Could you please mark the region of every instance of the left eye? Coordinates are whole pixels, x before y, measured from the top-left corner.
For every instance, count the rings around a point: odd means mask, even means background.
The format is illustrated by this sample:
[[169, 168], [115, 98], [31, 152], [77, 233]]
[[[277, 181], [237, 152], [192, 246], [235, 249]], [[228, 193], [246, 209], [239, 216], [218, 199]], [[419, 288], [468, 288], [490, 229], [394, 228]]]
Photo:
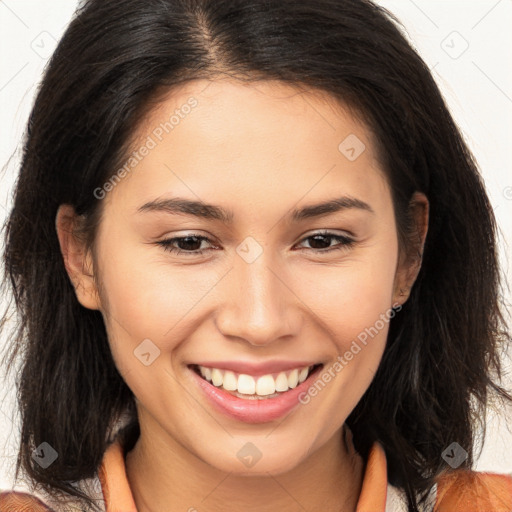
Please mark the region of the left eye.
[[[206, 249], [201, 249], [202, 242], [205, 241], [212, 245], [210, 240], [206, 237], [199, 235], [189, 235], [184, 237], [176, 237], [162, 240], [156, 243], [161, 246], [167, 251], [178, 254], [199, 255], [204, 253]], [[339, 235], [329, 232], [316, 233], [304, 238], [301, 243], [310, 239], [310, 244], [324, 246], [320, 248], [316, 247], [304, 248], [317, 253], [325, 253], [337, 250], [347, 249], [354, 244], [354, 240], [346, 235]], [[329, 242], [333, 240], [340, 242], [332, 247]]]
[[[338, 235], [328, 232], [321, 232], [309, 236], [303, 239], [303, 241], [310, 240], [309, 245], [313, 244], [312, 250], [316, 253], [324, 253], [333, 251], [338, 250], [347, 249], [353, 245], [355, 241], [351, 238], [345, 235]], [[333, 246], [331, 246], [329, 242], [336, 239], [339, 243]], [[314, 247], [320, 243], [321, 248]], [[327, 245], [327, 248], [323, 247], [323, 245]]]

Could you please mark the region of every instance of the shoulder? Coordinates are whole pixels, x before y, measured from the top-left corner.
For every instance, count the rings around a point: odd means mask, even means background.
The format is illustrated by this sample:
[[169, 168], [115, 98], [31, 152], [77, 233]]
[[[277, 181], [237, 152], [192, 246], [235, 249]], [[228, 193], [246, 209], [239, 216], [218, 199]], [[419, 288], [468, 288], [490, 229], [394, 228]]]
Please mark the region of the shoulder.
[[512, 511], [512, 475], [479, 472], [467, 470], [457, 470], [442, 474], [437, 481], [437, 495], [435, 512], [508, 512]]
[[0, 491], [0, 512], [56, 512], [47, 506], [38, 498], [25, 492], [9, 491]]

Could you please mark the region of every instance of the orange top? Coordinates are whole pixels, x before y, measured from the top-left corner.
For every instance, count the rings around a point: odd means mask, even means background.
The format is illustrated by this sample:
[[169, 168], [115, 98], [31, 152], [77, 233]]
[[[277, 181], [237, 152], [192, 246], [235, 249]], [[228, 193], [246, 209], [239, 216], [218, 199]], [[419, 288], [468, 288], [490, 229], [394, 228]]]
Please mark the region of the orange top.
[[[438, 481], [434, 512], [512, 512], [512, 476], [477, 472], [466, 470], [457, 470], [444, 474]], [[106, 450], [98, 475], [105, 502], [106, 512], [137, 512], [135, 502], [127, 479], [123, 446], [118, 438]], [[356, 512], [396, 512], [396, 505], [389, 505], [389, 492], [397, 492], [388, 484], [385, 452], [379, 443], [375, 442], [370, 451], [363, 479], [361, 492], [358, 502]], [[12, 492], [0, 493], [0, 512], [52, 512], [52, 509], [33, 496], [26, 493]]]

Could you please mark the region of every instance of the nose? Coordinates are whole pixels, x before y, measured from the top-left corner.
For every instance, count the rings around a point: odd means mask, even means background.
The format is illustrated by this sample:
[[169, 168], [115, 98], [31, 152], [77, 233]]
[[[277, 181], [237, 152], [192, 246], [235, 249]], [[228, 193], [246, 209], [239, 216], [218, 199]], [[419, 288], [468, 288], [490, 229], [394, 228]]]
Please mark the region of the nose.
[[281, 338], [297, 336], [300, 331], [303, 318], [303, 313], [300, 306], [302, 301], [293, 293], [291, 276], [283, 267], [272, 262], [267, 249], [256, 260], [249, 263], [239, 256], [235, 256], [234, 267], [226, 278], [221, 291], [222, 297], [216, 316], [217, 327], [224, 336], [242, 339], [255, 346], [265, 346]]

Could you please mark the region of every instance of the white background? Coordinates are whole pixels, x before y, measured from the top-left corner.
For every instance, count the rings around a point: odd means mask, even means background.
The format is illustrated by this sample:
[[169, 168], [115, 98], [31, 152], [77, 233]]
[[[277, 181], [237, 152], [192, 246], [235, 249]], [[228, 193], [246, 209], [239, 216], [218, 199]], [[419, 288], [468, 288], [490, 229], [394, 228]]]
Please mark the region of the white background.
[[[512, 282], [510, 259], [512, 236], [512, 66], [512, 45], [510, 28], [512, 24], [512, 0], [380, 0], [380, 4], [394, 13], [405, 26], [410, 40], [432, 70], [455, 118], [477, 158], [503, 235], [500, 241], [501, 259], [508, 283]], [[0, 220], [2, 224], [11, 203], [11, 193], [17, 166], [21, 139], [37, 86], [47, 59], [64, 31], [77, 4], [76, 0], [53, 0], [49, 2], [30, 0], [1, 0], [0, 5], [0, 107], [0, 167], [5, 167], [0, 176]], [[512, 473], [512, 409], [498, 415], [491, 413], [488, 424], [488, 434], [477, 470]], [[18, 420], [14, 397], [13, 382], [0, 382], [0, 421], [0, 489], [12, 487], [12, 474], [18, 439]], [[512, 389], [511, 374], [503, 384]], [[5, 346], [5, 336], [0, 341], [0, 346]], [[507, 302], [512, 302], [508, 291]]]

